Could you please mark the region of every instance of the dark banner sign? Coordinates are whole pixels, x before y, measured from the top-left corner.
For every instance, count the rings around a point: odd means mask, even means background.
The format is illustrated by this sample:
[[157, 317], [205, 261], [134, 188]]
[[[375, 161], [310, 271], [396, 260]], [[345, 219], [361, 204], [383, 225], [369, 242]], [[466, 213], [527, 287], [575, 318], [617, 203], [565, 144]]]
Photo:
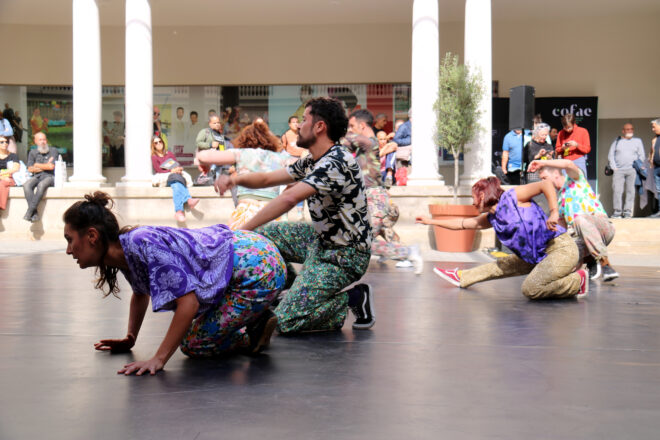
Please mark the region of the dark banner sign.
[[[547, 97], [535, 99], [535, 114], [541, 114], [543, 121], [552, 127], [561, 130], [561, 116], [570, 113], [574, 114], [578, 125], [586, 129], [589, 133], [591, 145], [591, 151], [587, 157], [587, 171], [589, 179], [597, 179], [597, 127], [598, 115], [597, 111], [598, 103], [598, 97]], [[502, 146], [504, 137], [508, 132], [509, 104], [509, 98], [493, 98], [493, 124], [492, 129], [493, 149], [493, 163], [495, 167], [501, 163]]]

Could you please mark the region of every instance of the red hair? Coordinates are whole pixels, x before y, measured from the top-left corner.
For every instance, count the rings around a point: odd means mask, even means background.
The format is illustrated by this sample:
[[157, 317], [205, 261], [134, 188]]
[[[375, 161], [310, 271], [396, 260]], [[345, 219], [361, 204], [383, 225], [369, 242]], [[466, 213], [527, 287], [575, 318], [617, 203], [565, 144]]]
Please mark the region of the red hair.
[[501, 187], [500, 181], [497, 177], [491, 176], [492, 177], [485, 178], [478, 181], [472, 186], [472, 195], [478, 202], [483, 194], [483, 208], [489, 208], [497, 204], [504, 191]]
[[271, 134], [267, 124], [256, 120], [255, 122], [245, 127], [240, 133], [232, 142], [236, 148], [259, 148], [274, 152], [279, 152], [281, 149], [281, 145], [278, 138]]

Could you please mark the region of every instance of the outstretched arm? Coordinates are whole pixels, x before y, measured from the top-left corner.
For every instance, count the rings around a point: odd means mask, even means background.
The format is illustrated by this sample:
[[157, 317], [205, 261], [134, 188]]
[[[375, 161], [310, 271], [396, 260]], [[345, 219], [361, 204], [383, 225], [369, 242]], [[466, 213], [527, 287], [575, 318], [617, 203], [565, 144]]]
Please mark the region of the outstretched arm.
[[176, 300], [176, 309], [171, 323], [165, 337], [155, 355], [150, 359], [146, 361], [137, 361], [128, 364], [118, 371], [118, 374], [130, 375], [134, 373], [139, 376], [148, 371], [152, 375], [163, 368], [166, 363], [176, 350], [180, 344], [189, 328], [199, 308], [199, 303], [194, 292], [190, 292]]
[[245, 230], [252, 230], [277, 218], [290, 210], [302, 201], [313, 195], [316, 191], [313, 187], [303, 182], [298, 182], [274, 199], [263, 208], [241, 228]]
[[241, 186], [254, 189], [283, 185], [287, 185], [295, 181], [284, 168], [270, 172], [259, 172], [228, 176], [226, 175], [220, 175], [216, 180], [214, 186], [216, 191], [221, 195], [226, 191], [236, 186]]
[[129, 320], [127, 334], [123, 339], [105, 339], [100, 341], [94, 345], [96, 350], [105, 351], [110, 351], [114, 353], [118, 353], [130, 351], [135, 344], [136, 340], [149, 304], [150, 299], [149, 295], [133, 293], [130, 304], [129, 315]]
[[416, 223], [428, 225], [433, 225], [442, 227], [446, 229], [454, 230], [473, 229], [486, 229], [492, 227], [485, 212], [476, 217], [460, 219], [432, 219], [427, 217], [421, 216], [416, 217]]
[[547, 166], [561, 169], [566, 171], [566, 174], [574, 180], [578, 180], [580, 176], [580, 170], [573, 161], [565, 159], [555, 159], [551, 160], [536, 160], [531, 163], [529, 167], [529, 172], [533, 172], [538, 171], [542, 168]]
[[196, 156], [201, 166], [218, 165], [232, 165], [236, 163], [236, 158], [234, 154], [231, 150], [220, 151], [213, 149], [199, 150]]

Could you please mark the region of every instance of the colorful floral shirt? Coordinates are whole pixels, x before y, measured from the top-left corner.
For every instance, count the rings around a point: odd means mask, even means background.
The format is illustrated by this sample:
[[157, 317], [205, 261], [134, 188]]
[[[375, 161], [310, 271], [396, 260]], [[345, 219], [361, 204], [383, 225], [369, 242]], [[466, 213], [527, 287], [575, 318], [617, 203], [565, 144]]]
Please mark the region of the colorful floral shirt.
[[[253, 172], [268, 172], [283, 168], [288, 164], [291, 157], [288, 153], [284, 152], [278, 153], [258, 148], [258, 149], [249, 148], [239, 149], [234, 149], [228, 150], [234, 154], [236, 161], [236, 169], [238, 174], [243, 174]], [[249, 198], [255, 196], [262, 199], [272, 199], [278, 196], [280, 192], [280, 186], [258, 189], [252, 189], [240, 186], [238, 186], [238, 198], [245, 197]]]
[[355, 158], [362, 172], [366, 188], [373, 188], [383, 186], [379, 153], [379, 144], [375, 137], [370, 138], [365, 136], [354, 134], [346, 134], [343, 144], [350, 152], [355, 154]]
[[136, 294], [150, 294], [154, 312], [176, 309], [176, 299], [194, 291], [200, 305], [198, 315], [211, 308], [220, 302], [231, 279], [233, 268], [233, 233], [224, 224], [197, 229], [184, 229], [168, 227], [145, 226], [136, 228], [119, 236], [119, 240], [130, 270], [121, 270]]
[[314, 229], [319, 235], [324, 243], [330, 246], [352, 246], [367, 253], [371, 245], [371, 229], [369, 219], [363, 178], [360, 168], [351, 154], [339, 145], [335, 145], [316, 161], [309, 155], [286, 167], [288, 172], [294, 180], [303, 182], [313, 187], [317, 192], [307, 199]]
[[582, 171], [579, 171], [581, 177], [576, 181], [567, 175], [565, 182], [558, 194], [558, 203], [559, 215], [563, 217], [568, 226], [572, 225], [576, 216], [581, 215], [591, 215], [598, 214], [607, 216], [607, 215], [600, 202], [593, 191], [590, 185], [583, 175]]

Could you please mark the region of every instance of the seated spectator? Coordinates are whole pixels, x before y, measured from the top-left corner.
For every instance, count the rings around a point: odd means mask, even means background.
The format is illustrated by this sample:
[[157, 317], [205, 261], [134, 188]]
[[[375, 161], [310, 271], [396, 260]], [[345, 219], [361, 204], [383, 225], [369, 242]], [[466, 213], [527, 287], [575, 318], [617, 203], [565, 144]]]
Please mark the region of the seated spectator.
[[409, 119], [398, 127], [392, 140], [396, 145], [396, 164], [395, 166], [396, 170], [405, 169], [406, 173], [410, 171], [411, 161], [412, 161], [411, 130], [411, 122], [412, 116], [410, 109], [408, 113]]
[[[525, 146], [523, 154], [525, 165], [529, 166], [533, 160], [545, 160], [553, 158], [553, 150], [551, 146], [547, 141], [550, 125], [543, 123], [537, 124], [532, 132], [532, 138]], [[536, 182], [540, 180], [537, 172], [531, 172], [527, 171], [526, 176], [526, 183]]]
[[39, 220], [38, 213], [38, 205], [49, 187], [54, 185], [55, 163], [59, 155], [58, 151], [55, 147], [49, 146], [47, 138], [44, 133], [40, 132], [34, 135], [34, 141], [38, 148], [30, 151], [28, 157], [28, 171], [34, 175], [24, 183], [23, 188], [28, 207], [23, 219], [34, 223]]
[[193, 209], [198, 203], [200, 199], [192, 198], [187, 188], [188, 181], [185, 177], [183, 169], [176, 160], [176, 156], [171, 152], [167, 151], [167, 148], [162, 138], [158, 136], [153, 136], [151, 143], [151, 159], [154, 172], [161, 175], [167, 172], [166, 185], [172, 188], [173, 199], [175, 211], [175, 219], [179, 222], [185, 222], [184, 204], [188, 203], [188, 208]]
[[388, 142], [388, 135], [383, 131], [379, 131], [376, 135], [379, 146], [379, 154], [381, 165], [381, 172], [385, 188], [391, 187], [395, 182], [394, 175], [396, 168], [396, 155], [397, 145], [393, 142]]
[[[277, 138], [271, 134], [267, 125], [263, 122], [256, 122], [245, 127], [234, 141], [235, 148], [225, 151], [220, 151], [209, 149], [199, 152], [197, 158], [201, 166], [207, 167], [211, 165], [226, 166], [234, 165], [239, 175], [254, 172], [268, 172], [277, 170], [286, 166], [291, 158], [290, 154], [281, 151], [281, 146]], [[238, 203], [227, 224], [233, 230], [241, 229], [252, 217], [272, 200], [280, 194], [279, 186], [260, 189], [252, 189], [240, 186], [237, 191]]]
[[15, 172], [19, 171], [20, 166], [18, 157], [16, 153], [11, 153], [8, 148], [9, 142], [8, 137], [0, 134], [0, 210], [6, 209], [9, 192], [9, 187], [15, 186], [15, 182], [12, 177]]

